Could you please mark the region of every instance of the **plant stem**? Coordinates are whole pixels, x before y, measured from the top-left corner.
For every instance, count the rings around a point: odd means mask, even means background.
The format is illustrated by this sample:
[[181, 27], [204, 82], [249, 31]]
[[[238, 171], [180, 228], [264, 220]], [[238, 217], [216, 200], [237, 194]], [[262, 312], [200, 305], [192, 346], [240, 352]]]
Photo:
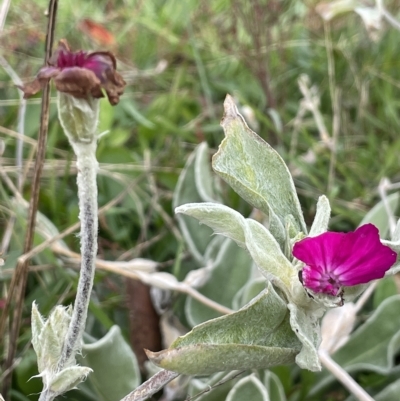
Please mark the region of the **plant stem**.
[[97, 245], [98, 225], [97, 214], [98, 210], [97, 201], [97, 188], [96, 177], [98, 165], [95, 154], [97, 144], [95, 138], [91, 143], [75, 142], [71, 142], [77, 157], [77, 164], [78, 172], [77, 179], [81, 227], [80, 235], [81, 243], [81, 268], [76, 298], [68, 331], [64, 344], [62, 354], [58, 366], [58, 371], [62, 370], [74, 358], [76, 353], [81, 347], [81, 343], [86, 321], [87, 313], [94, 276], [95, 268], [95, 259], [97, 252]]
[[[19, 335], [29, 264], [29, 259], [22, 263], [18, 262], [9, 288], [9, 292], [0, 320], [0, 344], [4, 341], [7, 318], [12, 317], [11, 328], [9, 335], [8, 353], [3, 368], [8, 372], [1, 384], [3, 393], [6, 400], [10, 400], [9, 390], [11, 389], [12, 371], [10, 368], [12, 367], [17, 347], [17, 342]], [[40, 182], [45, 156], [49, 116], [50, 88], [47, 83], [43, 90], [41, 109], [40, 125], [37, 152], [34, 173], [31, 186], [31, 195], [27, 225], [24, 246], [24, 254], [30, 251], [32, 247], [34, 234], [40, 187]], [[45, 64], [47, 64], [52, 55], [52, 48], [54, 40], [54, 34], [57, 11], [58, 0], [50, 0], [49, 4], [48, 13], [49, 17], [46, 36], [45, 51]], [[3, 30], [5, 20], [10, 2], [4, 0], [0, 12], [0, 31]]]
[[360, 401], [375, 401], [350, 375], [339, 365], [331, 358], [327, 352], [323, 350], [319, 350], [319, 357], [322, 363], [356, 398]]
[[39, 401], [50, 401], [54, 400], [55, 396], [49, 389], [46, 389], [42, 391], [39, 397]]
[[168, 383], [174, 379], [179, 376], [179, 374], [171, 371], [165, 370], [161, 370], [137, 388], [122, 399], [121, 401], [143, 401], [149, 398], [154, 394], [160, 390]]

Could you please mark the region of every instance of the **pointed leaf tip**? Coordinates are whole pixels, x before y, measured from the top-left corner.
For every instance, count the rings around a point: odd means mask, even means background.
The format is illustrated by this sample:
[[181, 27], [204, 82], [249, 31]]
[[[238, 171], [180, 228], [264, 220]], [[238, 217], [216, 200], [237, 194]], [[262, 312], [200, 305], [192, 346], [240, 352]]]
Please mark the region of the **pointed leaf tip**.
[[[301, 343], [290, 327], [289, 314], [285, 303], [275, 291], [269, 282], [267, 288], [248, 304], [238, 311], [231, 314], [208, 321], [197, 326], [190, 332], [176, 340], [169, 349], [158, 352], [145, 351], [151, 361], [161, 368], [188, 375], [206, 375], [221, 371], [255, 369], [263, 369], [280, 364], [293, 363], [301, 348]], [[245, 319], [246, 324], [242, 325]]]
[[45, 323], [45, 322], [38, 309], [36, 302], [34, 301], [32, 305], [31, 319], [32, 339], [32, 344], [35, 351], [39, 358], [42, 354], [42, 349], [40, 335], [44, 327]]
[[247, 124], [244, 119], [239, 112], [234, 100], [234, 99], [231, 95], [227, 94], [224, 103], [224, 114], [220, 124], [223, 128], [224, 127], [235, 118], [239, 117], [247, 128], [248, 128]]
[[226, 136], [219, 146], [218, 152], [212, 157], [212, 166], [216, 174], [226, 181], [241, 197], [251, 205], [265, 213], [269, 219], [269, 229], [283, 249], [287, 240], [284, 223], [289, 219], [293, 221], [293, 233], [308, 233], [292, 177], [289, 170], [281, 156], [267, 143], [259, 136], [249, 128], [244, 119], [239, 113], [232, 97], [227, 95], [224, 104], [225, 111], [221, 124]]

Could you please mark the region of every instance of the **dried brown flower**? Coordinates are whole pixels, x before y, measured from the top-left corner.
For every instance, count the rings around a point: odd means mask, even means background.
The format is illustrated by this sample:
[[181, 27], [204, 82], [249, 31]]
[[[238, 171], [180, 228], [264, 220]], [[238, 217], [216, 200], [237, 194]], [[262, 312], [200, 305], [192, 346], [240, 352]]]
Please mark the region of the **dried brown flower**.
[[58, 47], [48, 65], [41, 68], [34, 81], [18, 87], [24, 92], [24, 98], [28, 98], [40, 91], [48, 80], [52, 79], [58, 91], [66, 93], [75, 97], [83, 99], [89, 96], [96, 98], [100, 98], [104, 97], [103, 90], [104, 89], [111, 104], [113, 105], [117, 104], [126, 84], [123, 78], [116, 70], [116, 60], [113, 54], [107, 51], [102, 51], [89, 53], [84, 51], [72, 52], [66, 40], [61, 40]]

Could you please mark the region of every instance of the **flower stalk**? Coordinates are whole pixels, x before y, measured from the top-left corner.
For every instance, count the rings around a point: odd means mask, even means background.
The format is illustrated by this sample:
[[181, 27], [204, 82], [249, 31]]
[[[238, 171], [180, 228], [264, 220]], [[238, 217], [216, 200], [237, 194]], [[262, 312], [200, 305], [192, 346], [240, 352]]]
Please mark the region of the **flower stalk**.
[[77, 157], [77, 165], [78, 171], [77, 180], [81, 227], [80, 235], [81, 243], [81, 252], [82, 258], [80, 275], [75, 303], [71, 320], [58, 365], [58, 370], [62, 370], [74, 357], [76, 353], [81, 347], [81, 342], [86, 320], [88, 307], [92, 288], [95, 270], [95, 260], [97, 252], [98, 223], [97, 214], [98, 210], [97, 197], [97, 186], [96, 179], [98, 164], [95, 154], [97, 145], [96, 139], [89, 143], [79, 142], [71, 142]]
[[39, 401], [51, 401], [56, 397], [76, 387], [91, 372], [90, 368], [78, 366], [74, 356], [81, 350], [82, 340], [95, 273], [95, 261], [97, 252], [98, 224], [97, 184], [96, 179], [98, 165], [96, 154], [98, 136], [97, 129], [99, 118], [99, 99], [103, 97], [105, 92], [110, 103], [116, 105], [124, 90], [125, 82], [120, 74], [116, 73], [116, 58], [109, 52], [95, 52], [89, 53], [84, 51], [72, 52], [66, 40], [61, 40], [53, 58], [39, 72], [33, 81], [19, 87], [24, 93], [24, 98], [28, 98], [42, 89], [49, 80], [53, 81], [58, 91], [58, 114], [61, 125], [77, 157], [77, 180], [81, 228], [80, 234], [81, 246], [81, 267], [77, 293], [72, 313], [62, 308], [56, 308], [46, 321], [39, 313], [35, 304], [32, 308], [32, 322], [33, 344], [38, 357], [39, 374], [42, 378], [44, 387]]
[[345, 370], [332, 359], [326, 351], [320, 349], [319, 356], [322, 363], [355, 397], [360, 401], [375, 401]]
[[[33, 325], [36, 329], [33, 342], [38, 350], [39, 371], [43, 377], [44, 388], [39, 401], [51, 401], [59, 395], [75, 387], [90, 373], [90, 369], [78, 366], [74, 356], [81, 350], [83, 333], [85, 328], [87, 314], [95, 273], [95, 261], [97, 252], [98, 224], [97, 184], [96, 180], [98, 165], [96, 157], [97, 139], [96, 133], [98, 118], [99, 104], [97, 99], [89, 98], [88, 100], [75, 98], [67, 94], [59, 93], [59, 118], [62, 126], [77, 157], [77, 181], [81, 228], [80, 234], [81, 250], [81, 267], [75, 303], [71, 314], [60, 311], [52, 313], [48, 320], [52, 330], [44, 329], [46, 325], [38, 312], [32, 314]], [[39, 356], [52, 353], [52, 364], [41, 363]], [[42, 344], [52, 343], [58, 344], [42, 350]]]
[[96, 133], [99, 116], [99, 100], [90, 96], [86, 99], [81, 99], [65, 93], [58, 92], [58, 112], [60, 122], [77, 158], [77, 181], [79, 205], [79, 217], [81, 221], [80, 239], [81, 243], [81, 268], [77, 292], [72, 315], [68, 330], [65, 337], [60, 357], [57, 366], [58, 373], [75, 362], [75, 354], [80, 351], [94, 277], [95, 271], [95, 260], [97, 252], [98, 224], [97, 184], [96, 179], [98, 167], [96, 156], [97, 141], [98, 137]]

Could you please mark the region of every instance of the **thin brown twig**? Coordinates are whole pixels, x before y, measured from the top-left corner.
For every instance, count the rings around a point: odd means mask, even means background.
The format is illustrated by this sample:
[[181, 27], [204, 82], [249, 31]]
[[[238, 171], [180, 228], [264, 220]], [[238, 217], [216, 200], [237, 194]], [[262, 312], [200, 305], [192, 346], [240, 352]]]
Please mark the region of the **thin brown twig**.
[[[7, 358], [5, 364], [5, 370], [9, 369], [12, 365], [14, 360], [19, 332], [28, 272], [28, 266], [29, 260], [22, 263], [18, 263], [10, 285], [10, 289], [3, 312], [0, 324], [0, 338], [4, 338], [3, 334], [5, 329], [8, 312], [14, 305], [9, 340], [9, 345]], [[40, 179], [45, 156], [49, 117], [50, 91], [50, 86], [48, 82], [43, 89], [40, 126], [38, 142], [38, 151], [36, 159], [34, 178], [33, 177], [27, 228], [24, 247], [24, 253], [27, 253], [32, 247], [34, 234], [40, 187]], [[48, 23], [45, 47], [45, 65], [47, 65], [51, 57], [54, 37], [58, 0], [50, 0], [48, 11]], [[11, 387], [11, 370], [3, 380], [3, 395], [7, 401], [9, 398], [9, 391]]]
[[34, 139], [23, 135], [15, 131], [2, 126], [0, 126], [0, 133], [2, 133], [13, 138], [20, 139], [21, 139], [25, 142], [35, 147], [37, 146], [37, 141]]
[[[20, 263], [24, 263], [28, 260], [32, 258], [44, 250], [49, 247], [55, 242], [60, 240], [79, 229], [80, 225], [80, 220], [58, 234], [44, 241], [40, 244], [33, 248], [27, 253], [22, 255], [18, 259]], [[118, 203], [123, 200], [124, 196], [128, 193], [133, 186], [137, 185], [137, 182], [142, 178], [138, 176], [137, 180], [133, 181], [129, 186], [122, 191], [113, 199], [105, 205], [99, 209], [98, 215], [101, 216], [106, 212], [112, 207]], [[6, 175], [1, 174], [4, 180], [16, 197], [18, 199], [22, 199], [18, 191]]]

